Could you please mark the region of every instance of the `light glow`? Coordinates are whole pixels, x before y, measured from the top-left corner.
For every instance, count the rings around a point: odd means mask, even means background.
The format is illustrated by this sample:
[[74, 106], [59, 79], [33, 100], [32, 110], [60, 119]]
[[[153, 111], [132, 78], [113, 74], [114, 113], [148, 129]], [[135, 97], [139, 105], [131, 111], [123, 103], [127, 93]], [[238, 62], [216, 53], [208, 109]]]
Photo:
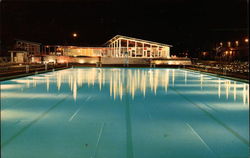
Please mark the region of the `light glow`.
[[82, 64], [86, 62], [83, 60], [79, 60], [79, 64], [80, 62]]
[[249, 39], [247, 38], [246, 37], [244, 41], [247, 43], [249, 42]]
[[73, 33], [73, 37], [77, 37], [78, 36], [77, 33]]
[[239, 41], [235, 41], [236, 46], [239, 46]]

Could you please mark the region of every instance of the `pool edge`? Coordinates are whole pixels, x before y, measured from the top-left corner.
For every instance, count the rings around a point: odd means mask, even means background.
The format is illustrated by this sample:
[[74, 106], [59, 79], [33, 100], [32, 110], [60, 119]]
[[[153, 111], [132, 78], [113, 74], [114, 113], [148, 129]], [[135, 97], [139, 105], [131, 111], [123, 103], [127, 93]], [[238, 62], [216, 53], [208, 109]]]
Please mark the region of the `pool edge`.
[[[16, 75], [3, 77], [0, 78], [0, 83], [3, 81], [14, 79], [19, 78], [30, 76], [38, 74], [48, 73], [49, 72], [53, 72], [53, 70], [49, 70], [45, 71], [39, 71], [35, 72]], [[65, 70], [63, 69], [68, 69], [71, 67], [62, 67], [64, 68], [60, 68], [54, 69], [54, 71]]]
[[188, 71], [195, 72], [203, 73], [204, 74], [213, 76], [222, 78], [227, 79], [228, 79], [240, 82], [247, 83], [249, 84], [249, 80], [239, 78], [228, 76], [218, 74], [209, 72], [207, 72], [196, 70], [186, 68], [182, 68]]

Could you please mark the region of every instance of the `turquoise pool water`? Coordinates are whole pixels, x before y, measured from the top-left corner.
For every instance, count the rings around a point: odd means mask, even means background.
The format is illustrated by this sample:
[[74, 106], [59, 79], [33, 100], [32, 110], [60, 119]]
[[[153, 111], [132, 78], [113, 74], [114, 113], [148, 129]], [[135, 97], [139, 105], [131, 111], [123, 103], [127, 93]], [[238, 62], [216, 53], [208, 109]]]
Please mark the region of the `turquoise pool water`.
[[1, 83], [1, 157], [6, 158], [181, 158], [185, 157], [192, 158], [247, 158], [249, 154], [249, 84], [220, 78], [180, 69], [158, 69], [140, 68], [136, 69], [108, 68], [74, 68], [5, 81]]

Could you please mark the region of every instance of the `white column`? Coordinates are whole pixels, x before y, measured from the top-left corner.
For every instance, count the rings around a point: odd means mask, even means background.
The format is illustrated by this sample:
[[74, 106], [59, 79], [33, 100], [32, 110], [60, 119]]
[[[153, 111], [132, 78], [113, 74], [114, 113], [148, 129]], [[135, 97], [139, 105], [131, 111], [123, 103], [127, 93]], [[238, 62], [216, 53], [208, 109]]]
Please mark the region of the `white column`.
[[117, 57], [117, 51], [118, 53], [117, 49], [118, 45], [117, 43], [117, 39], [115, 42], [115, 57]]
[[154, 51], [153, 56], [156, 57], [156, 53]]
[[127, 56], [129, 56], [128, 48], [129, 44], [129, 40], [127, 40]]
[[110, 45], [110, 55], [112, 58], [112, 42]]
[[113, 43], [112, 41], [112, 57], [114, 57], [115, 51], [114, 41]]
[[116, 49], [115, 57], [117, 57], [118, 53], [118, 40], [116, 40], [115, 45], [115, 51]]
[[150, 43], [150, 57], [152, 57], [152, 45]]
[[137, 57], [137, 42], [135, 40], [135, 57]]
[[11, 62], [14, 62], [13, 52], [11, 52]]
[[145, 57], [144, 48], [144, 43], [142, 43], [142, 57]]
[[157, 48], [157, 57], [159, 57], [159, 45]]
[[169, 58], [170, 56], [170, 48], [168, 47], [164, 48], [166, 49], [166, 57]]
[[119, 57], [121, 57], [121, 39], [119, 39]]
[[115, 47], [114, 42], [113, 40], [112, 47], [112, 57], [114, 57], [115, 51]]
[[116, 53], [115, 42], [114, 40], [113, 45], [113, 57], [115, 57]]

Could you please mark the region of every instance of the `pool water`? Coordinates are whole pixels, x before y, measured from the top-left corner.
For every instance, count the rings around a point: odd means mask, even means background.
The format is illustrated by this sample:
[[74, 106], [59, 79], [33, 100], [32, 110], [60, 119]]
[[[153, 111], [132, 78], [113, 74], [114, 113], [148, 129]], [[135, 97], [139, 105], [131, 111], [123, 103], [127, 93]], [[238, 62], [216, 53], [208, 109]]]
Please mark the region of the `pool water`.
[[73, 68], [10, 80], [1, 82], [1, 157], [6, 158], [184, 158], [247, 158], [249, 154], [249, 84], [207, 75], [182, 69], [121, 68]]

